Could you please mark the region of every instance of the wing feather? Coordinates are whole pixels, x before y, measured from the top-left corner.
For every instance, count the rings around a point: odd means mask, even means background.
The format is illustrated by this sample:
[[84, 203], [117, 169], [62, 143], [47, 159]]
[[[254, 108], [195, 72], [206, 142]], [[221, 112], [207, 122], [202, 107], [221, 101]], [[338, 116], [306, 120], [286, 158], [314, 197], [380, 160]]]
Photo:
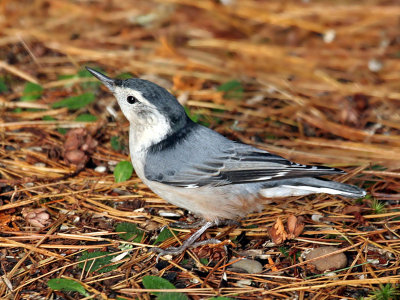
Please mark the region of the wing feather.
[[216, 186], [249, 183], [258, 183], [292, 178], [309, 177], [343, 173], [344, 172], [338, 169], [320, 166], [311, 166], [294, 163], [281, 157], [245, 144], [237, 143], [229, 140], [208, 128], [195, 126], [182, 140], [170, 147], [165, 147], [154, 153], [149, 153], [147, 159], [145, 167], [145, 175], [149, 180], [180, 187], [199, 187], [207, 185], [212, 185]]

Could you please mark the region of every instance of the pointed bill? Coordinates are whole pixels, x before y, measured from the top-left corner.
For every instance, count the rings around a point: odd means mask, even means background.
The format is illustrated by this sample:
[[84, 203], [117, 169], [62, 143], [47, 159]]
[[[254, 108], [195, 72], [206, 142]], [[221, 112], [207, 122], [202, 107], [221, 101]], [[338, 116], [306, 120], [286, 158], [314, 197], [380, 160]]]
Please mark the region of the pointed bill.
[[87, 67], [86, 68], [92, 75], [98, 79], [112, 92], [114, 91], [115, 87], [115, 80], [111, 78], [110, 78], [103, 74], [91, 68]]

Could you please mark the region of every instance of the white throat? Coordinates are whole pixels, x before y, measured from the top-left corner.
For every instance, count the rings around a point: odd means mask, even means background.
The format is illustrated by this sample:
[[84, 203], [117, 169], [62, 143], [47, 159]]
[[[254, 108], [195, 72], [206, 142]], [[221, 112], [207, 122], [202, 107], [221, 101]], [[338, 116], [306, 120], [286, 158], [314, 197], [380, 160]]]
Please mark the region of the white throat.
[[171, 128], [169, 124], [164, 116], [159, 114], [149, 116], [144, 123], [140, 122], [130, 123], [129, 145], [131, 154], [134, 153], [145, 151], [152, 145], [157, 143], [163, 140], [168, 134]]
[[144, 174], [144, 168], [146, 156], [148, 149], [151, 145], [155, 144], [161, 141], [165, 138], [169, 131], [170, 127], [168, 123], [166, 122], [165, 117], [161, 116], [152, 126], [148, 124], [147, 125], [138, 123], [130, 125], [129, 136], [129, 146], [132, 164], [134, 168], [136, 173], [143, 182], [147, 182], [146, 178]]

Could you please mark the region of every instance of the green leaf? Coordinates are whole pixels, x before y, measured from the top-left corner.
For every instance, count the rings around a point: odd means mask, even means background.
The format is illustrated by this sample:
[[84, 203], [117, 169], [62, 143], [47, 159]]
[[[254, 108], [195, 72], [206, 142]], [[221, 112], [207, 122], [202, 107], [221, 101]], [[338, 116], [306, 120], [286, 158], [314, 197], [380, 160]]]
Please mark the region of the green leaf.
[[57, 131], [61, 134], [65, 135], [66, 134], [68, 130], [65, 128], [57, 128]]
[[66, 107], [69, 109], [73, 110], [77, 109], [82, 108], [94, 101], [95, 97], [93, 93], [87, 93], [76, 96], [69, 97], [54, 103], [53, 102], [52, 108], [55, 108]]
[[133, 75], [132, 74], [128, 72], [123, 72], [125, 73], [122, 73], [116, 76], [117, 79], [121, 79], [123, 80], [128, 79], [133, 77]]
[[[166, 240], [174, 236], [170, 229], [166, 228], [164, 228], [160, 233], [155, 241], [154, 241], [153, 245], [155, 245], [159, 243], [161, 243]], [[172, 231], [176, 234], [178, 232], [174, 231]]]
[[204, 265], [206, 265], [204, 266], [208, 265], [209, 261], [207, 258], [200, 258], [200, 262]]
[[258, 226], [254, 224], [250, 224], [252, 225], [245, 226], [245, 229], [253, 229], [258, 228]]
[[230, 99], [235, 98], [240, 99], [243, 97], [244, 89], [242, 85], [239, 81], [235, 80], [231, 80], [221, 85], [216, 89], [219, 91], [221, 91], [225, 93], [224, 97], [228, 99]]
[[369, 168], [372, 170], [379, 171], [383, 171], [387, 170], [387, 168], [383, 166], [376, 164], [378, 165], [373, 165]]
[[115, 182], [119, 183], [127, 180], [132, 176], [133, 171], [133, 167], [130, 161], [120, 161], [116, 166], [114, 170], [114, 174]]
[[[116, 232], [126, 232], [124, 233], [119, 233], [119, 236], [126, 241], [131, 240], [138, 243], [142, 240], [144, 233], [142, 230], [138, 229], [136, 224], [128, 223], [129, 222], [118, 223], [115, 229]], [[133, 240], [131, 239], [134, 238]]]
[[[81, 85], [83, 89], [88, 89], [94, 91], [101, 85], [101, 82], [99, 81], [91, 81], [89, 82], [82, 82]], [[93, 78], [93, 76], [90, 72], [85, 69], [79, 70], [77, 76], [80, 78]], [[105, 73], [99, 68], [92, 68], [100, 72]]]
[[95, 116], [91, 114], [81, 114], [74, 120], [82, 122], [95, 122], [98, 118]]
[[[66, 75], [59, 75], [57, 76], [58, 80], [67, 80], [79, 77], [76, 75], [64, 74]], [[68, 88], [73, 86], [75, 84], [71, 82], [70, 83], [64, 84], [64, 87]]]
[[41, 118], [45, 121], [50, 121], [57, 120], [53, 117], [48, 115], [46, 115]]
[[289, 257], [289, 253], [288, 249], [282, 246], [277, 249], [286, 257]]
[[0, 93], [6, 92], [8, 89], [6, 84], [3, 78], [0, 77]]
[[28, 82], [25, 85], [22, 97], [19, 99], [22, 101], [33, 101], [38, 99], [42, 96], [43, 88], [39, 85], [34, 83]]
[[158, 295], [157, 298], [159, 300], [188, 300], [188, 298], [185, 294], [176, 292], [171, 293], [167, 292], [162, 292], [164, 293], [160, 293], [159, 297]]
[[185, 111], [188, 116], [192, 121], [197, 123], [199, 121], [199, 117], [201, 117], [197, 114], [195, 114], [191, 113], [190, 109], [188, 108], [190, 107], [184, 106], [184, 109]]
[[[100, 251], [90, 252], [85, 251], [79, 259], [79, 261], [86, 261], [86, 265], [85, 266], [85, 262], [79, 263], [79, 267], [85, 271], [89, 271], [91, 272], [95, 271], [99, 273], [103, 273], [111, 271], [116, 269], [122, 263], [118, 264], [114, 264], [109, 266], [103, 267], [106, 265], [110, 264], [112, 259], [117, 255], [110, 254], [109, 252]], [[96, 259], [92, 259], [98, 257], [100, 256], [105, 256]]]
[[58, 80], [64, 80], [71, 79], [77, 77], [76, 75], [66, 74], [61, 74], [63, 75], [59, 75], [57, 76]]
[[112, 136], [110, 141], [112, 149], [116, 151], [120, 151], [124, 149], [124, 146], [119, 136]]
[[[143, 284], [146, 289], [175, 289], [175, 286], [167, 280], [163, 278], [155, 276], [144, 276], [142, 279]], [[188, 298], [185, 294], [176, 292], [172, 293], [166, 292], [151, 292], [160, 300], [187, 300]]]
[[86, 292], [85, 288], [78, 282], [70, 279], [62, 278], [56, 278], [48, 280], [47, 284], [52, 290], [61, 291], [73, 291], [78, 292], [82, 295], [86, 297], [90, 296], [88, 292]]

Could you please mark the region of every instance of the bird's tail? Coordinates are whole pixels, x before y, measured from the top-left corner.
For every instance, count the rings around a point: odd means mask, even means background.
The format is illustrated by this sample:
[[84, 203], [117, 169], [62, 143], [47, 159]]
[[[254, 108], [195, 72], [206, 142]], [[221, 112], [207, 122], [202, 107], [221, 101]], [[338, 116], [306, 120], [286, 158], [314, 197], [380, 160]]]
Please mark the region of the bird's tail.
[[358, 187], [325, 179], [324, 178], [304, 177], [305, 178], [300, 178], [272, 181], [263, 184], [262, 188], [260, 191], [260, 195], [267, 198], [272, 198], [292, 196], [300, 196], [318, 193], [324, 193], [336, 195], [339, 195], [350, 198], [360, 198], [366, 196], [366, 191]]
[[315, 178], [307, 177], [305, 178], [300, 178], [296, 180], [293, 186], [299, 189], [309, 191], [312, 193], [324, 193], [336, 195], [340, 195], [345, 197], [354, 198], [360, 198], [366, 196], [366, 191], [363, 189], [356, 186], [351, 185], [337, 182], [322, 178]]

